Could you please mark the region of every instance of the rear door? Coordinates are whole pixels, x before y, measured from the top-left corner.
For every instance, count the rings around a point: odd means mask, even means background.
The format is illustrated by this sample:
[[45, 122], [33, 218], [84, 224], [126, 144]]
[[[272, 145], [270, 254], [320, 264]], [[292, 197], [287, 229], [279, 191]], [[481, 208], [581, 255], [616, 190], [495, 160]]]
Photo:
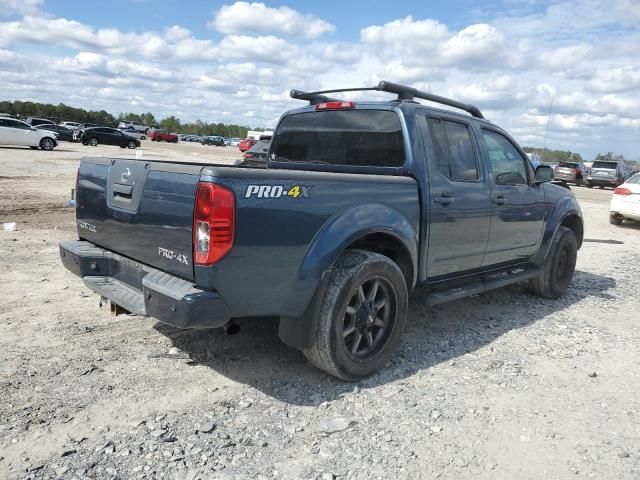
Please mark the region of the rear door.
[[201, 167], [196, 165], [103, 158], [84, 158], [80, 165], [76, 203], [76, 216], [79, 236], [102, 247], [189, 280], [193, 280], [192, 249], [192, 229], [195, 195]]
[[483, 125], [481, 131], [483, 154], [490, 169], [491, 181], [491, 219], [490, 232], [484, 264], [488, 266], [508, 262], [525, 261], [537, 251], [547, 210], [544, 200], [544, 193], [541, 187], [533, 182], [533, 170], [525, 154], [502, 132]]
[[8, 143], [14, 143], [18, 145], [24, 145], [35, 146], [39, 145], [40, 133], [29, 125], [18, 120], [10, 119], [6, 119], [7, 127], [9, 139]]
[[429, 197], [427, 207], [429, 211], [429, 233], [427, 257], [427, 276], [430, 278], [453, 274], [481, 267], [489, 233], [490, 189], [486, 174], [480, 163], [478, 146], [468, 122], [456, 116], [431, 116], [418, 118], [421, 125], [426, 151], [429, 186]]

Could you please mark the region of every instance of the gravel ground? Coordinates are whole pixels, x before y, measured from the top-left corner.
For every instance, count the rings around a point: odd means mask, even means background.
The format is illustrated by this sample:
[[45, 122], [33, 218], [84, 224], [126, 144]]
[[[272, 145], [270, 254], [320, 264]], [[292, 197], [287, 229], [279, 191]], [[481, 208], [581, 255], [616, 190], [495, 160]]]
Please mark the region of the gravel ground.
[[[576, 276], [567, 295], [558, 302], [536, 298], [520, 285], [433, 308], [421, 307], [419, 294], [414, 295], [403, 345], [387, 369], [358, 384], [342, 383], [312, 368], [301, 354], [278, 341], [275, 321], [243, 321], [240, 334], [226, 337], [221, 331], [180, 331], [147, 318], [123, 315], [115, 317], [98, 305], [98, 297], [59, 264], [57, 242], [75, 236], [73, 212], [66, 204], [79, 158], [84, 154], [135, 155], [117, 148], [65, 144], [53, 153], [0, 147], [0, 222], [17, 221], [18, 231], [0, 233], [0, 478], [93, 478], [264, 479], [475, 478], [502, 479], [557, 478], [636, 479], [640, 477], [640, 335], [637, 312], [640, 308], [640, 226], [630, 223], [617, 227], [607, 224], [609, 191], [574, 188], [585, 214], [587, 240], [579, 254]], [[239, 156], [237, 149], [143, 143], [143, 157], [230, 162]]]

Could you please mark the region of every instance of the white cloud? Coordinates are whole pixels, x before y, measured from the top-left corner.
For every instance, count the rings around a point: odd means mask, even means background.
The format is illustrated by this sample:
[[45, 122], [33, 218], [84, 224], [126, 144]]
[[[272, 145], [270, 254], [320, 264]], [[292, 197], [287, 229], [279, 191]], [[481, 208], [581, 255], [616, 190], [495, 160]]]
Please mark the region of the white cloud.
[[15, 14], [27, 15], [39, 13], [43, 2], [43, 0], [0, 0], [0, 16], [7, 16]]
[[288, 36], [296, 36], [314, 39], [324, 34], [335, 31], [335, 26], [312, 15], [304, 15], [297, 11], [285, 6], [277, 8], [268, 7], [263, 3], [252, 3], [240, 1], [233, 4], [223, 6], [216, 14], [214, 19], [209, 23], [210, 27], [224, 34], [274, 34]]
[[[334, 31], [334, 27], [316, 17], [285, 8], [238, 2], [218, 10], [213, 25], [226, 14], [252, 8], [251, 26], [245, 27], [242, 20], [226, 22], [219, 35], [206, 38], [176, 23], [157, 31], [124, 31], [113, 28], [96, 28], [72, 19], [58, 18], [15, 1], [10, 18], [0, 24], [0, 81], [4, 88], [0, 99], [28, 99], [110, 111], [152, 111], [159, 117], [175, 115], [182, 119], [233, 122], [272, 127], [284, 110], [301, 104], [287, 97], [291, 88], [311, 90], [337, 87], [372, 86], [380, 80], [395, 81], [478, 105], [489, 119], [506, 128], [520, 141], [537, 145], [543, 140], [552, 98], [553, 106], [547, 144], [551, 148], [580, 148], [586, 158], [600, 151], [618, 150], [631, 158], [640, 152], [637, 112], [640, 108], [640, 27], [635, 0], [614, 0], [609, 4], [594, 0], [556, 0], [544, 10], [525, 1], [517, 4], [519, 15], [508, 14], [501, 18], [480, 17], [454, 28], [432, 18], [403, 17], [372, 25], [360, 25], [360, 37], [350, 42], [319, 36]], [[357, 100], [391, 98], [387, 93], [352, 92], [337, 96]], [[266, 14], [255, 22], [255, 9]], [[40, 8], [40, 1], [30, 5]]]

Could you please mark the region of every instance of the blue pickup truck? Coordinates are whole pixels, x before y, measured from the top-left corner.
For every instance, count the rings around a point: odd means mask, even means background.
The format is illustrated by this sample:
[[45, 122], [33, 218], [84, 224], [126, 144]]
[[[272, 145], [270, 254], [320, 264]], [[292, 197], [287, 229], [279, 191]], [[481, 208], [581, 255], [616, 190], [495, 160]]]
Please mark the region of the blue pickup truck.
[[[77, 239], [60, 243], [62, 263], [116, 309], [146, 315], [180, 328], [234, 327], [234, 319], [245, 317], [279, 317], [279, 336], [286, 344], [303, 351], [312, 364], [337, 377], [351, 381], [368, 376], [388, 363], [400, 341], [407, 316], [409, 293], [418, 286], [424, 302], [433, 305], [518, 282], [528, 281], [532, 293], [547, 298], [560, 298], [569, 286], [583, 237], [583, 222], [579, 206], [571, 190], [552, 183], [553, 173], [548, 166], [532, 167], [520, 146], [503, 130], [485, 119], [476, 107], [393, 83], [383, 82], [370, 89], [398, 95], [389, 101], [347, 101], [326, 95], [351, 89], [307, 93], [293, 90], [292, 97], [310, 102], [306, 106], [286, 112], [279, 121], [270, 146], [266, 168], [247, 168], [196, 163], [84, 157], [79, 166], [76, 190]], [[418, 102], [418, 98], [453, 107], [439, 110]]]

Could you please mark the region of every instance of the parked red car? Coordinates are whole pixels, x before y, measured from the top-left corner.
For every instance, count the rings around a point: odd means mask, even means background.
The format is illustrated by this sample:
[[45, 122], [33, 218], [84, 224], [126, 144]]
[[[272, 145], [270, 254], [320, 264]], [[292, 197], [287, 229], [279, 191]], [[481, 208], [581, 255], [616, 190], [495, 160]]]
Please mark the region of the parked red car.
[[238, 146], [240, 151], [243, 152], [247, 151], [257, 143], [257, 140], [248, 138], [241, 140]]
[[165, 130], [161, 129], [149, 129], [147, 132], [147, 138], [153, 141], [164, 141], [174, 143], [178, 143], [178, 137], [176, 134], [170, 133]]

